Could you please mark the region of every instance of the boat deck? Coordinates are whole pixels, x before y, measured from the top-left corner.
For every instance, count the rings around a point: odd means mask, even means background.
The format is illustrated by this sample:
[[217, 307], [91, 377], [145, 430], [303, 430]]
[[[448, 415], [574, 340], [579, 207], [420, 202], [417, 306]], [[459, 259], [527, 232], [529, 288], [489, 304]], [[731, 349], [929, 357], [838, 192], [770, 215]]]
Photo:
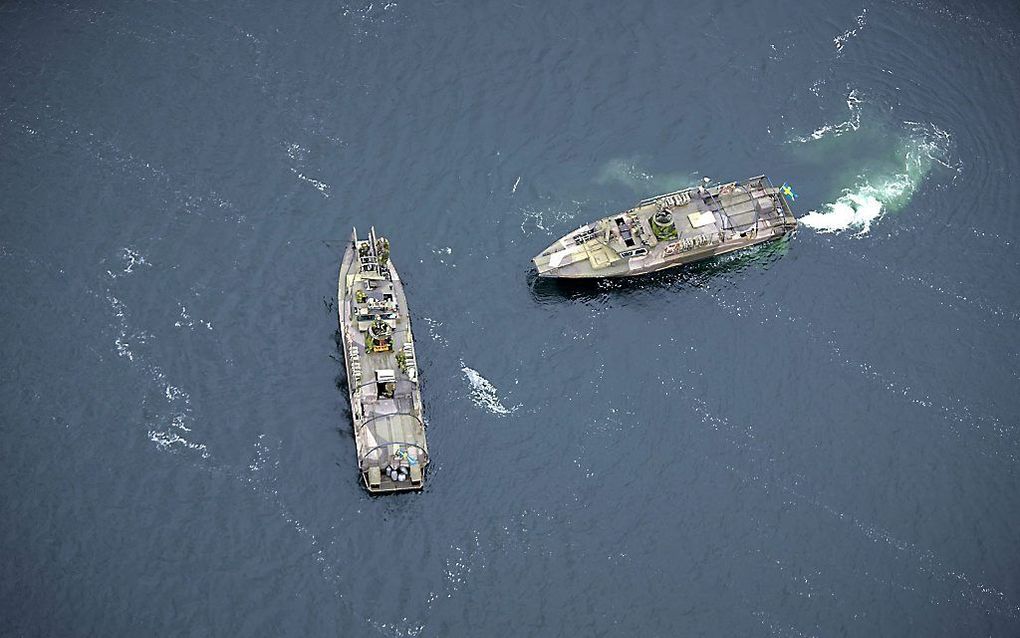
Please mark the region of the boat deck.
[[[395, 353], [403, 348], [406, 330], [397, 330], [393, 333], [394, 351], [366, 353], [364, 335], [359, 332], [355, 333], [352, 340], [360, 355], [362, 378], [360, 385], [362, 416], [361, 424], [356, 433], [360, 447], [368, 453], [362, 459], [374, 462], [384, 461], [390, 454], [389, 446], [399, 443], [409, 443], [424, 446], [424, 435], [420, 418], [414, 415], [417, 410], [414, 394], [415, 384], [401, 375]], [[397, 388], [393, 398], [378, 398], [375, 380], [377, 370], [393, 370], [398, 375]]]
[[[355, 234], [342, 262], [338, 286], [339, 318], [343, 342], [359, 467], [365, 487], [372, 493], [422, 489], [424, 482], [424, 470], [429, 461], [418, 381], [418, 371], [412, 331], [402, 284], [394, 266], [384, 261], [379, 265], [375, 251], [360, 254]], [[407, 470], [402, 481], [392, 481], [385, 471], [390, 466]], [[386, 329], [385, 340], [389, 346], [384, 350], [377, 349], [379, 330]], [[373, 231], [370, 236], [372, 242], [377, 241]]]
[[[739, 183], [733, 182], [708, 188], [689, 188], [643, 200], [634, 208], [596, 221], [570, 233], [551, 245], [533, 260], [540, 276], [576, 278], [634, 276], [699, 260], [780, 238], [796, 228], [796, 220], [779, 191], [763, 175]], [[665, 215], [665, 222], [658, 222], [659, 215]]]

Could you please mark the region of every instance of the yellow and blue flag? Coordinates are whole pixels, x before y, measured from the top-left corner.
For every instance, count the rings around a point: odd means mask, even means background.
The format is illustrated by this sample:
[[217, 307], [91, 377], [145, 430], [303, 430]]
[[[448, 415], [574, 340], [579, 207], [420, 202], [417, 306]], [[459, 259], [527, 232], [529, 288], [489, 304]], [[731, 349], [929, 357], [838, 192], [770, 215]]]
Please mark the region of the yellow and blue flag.
[[795, 201], [797, 198], [797, 194], [793, 190], [791, 186], [785, 181], [780, 190], [782, 194], [790, 199], [790, 201]]

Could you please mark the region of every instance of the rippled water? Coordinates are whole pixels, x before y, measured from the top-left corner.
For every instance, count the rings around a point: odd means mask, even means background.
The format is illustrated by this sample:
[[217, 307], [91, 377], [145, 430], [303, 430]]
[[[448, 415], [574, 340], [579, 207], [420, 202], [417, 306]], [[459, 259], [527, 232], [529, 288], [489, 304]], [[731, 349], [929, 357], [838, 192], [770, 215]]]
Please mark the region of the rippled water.
[[[0, 425], [2, 432], [1, 630], [7, 635], [771, 635], [1016, 635], [1020, 629], [1020, 502], [1017, 498], [1020, 328], [1018, 229], [1020, 118], [1020, 12], [1010, 3], [754, 4], [676, 3], [239, 3], [0, 3]], [[433, 463], [425, 493], [371, 499], [358, 485], [335, 317], [335, 274], [349, 228], [373, 225], [389, 237], [413, 307]], [[578, 224], [706, 176], [727, 181], [764, 172], [794, 185], [802, 226], [793, 240], [642, 280], [568, 285], [534, 280], [529, 257]]]

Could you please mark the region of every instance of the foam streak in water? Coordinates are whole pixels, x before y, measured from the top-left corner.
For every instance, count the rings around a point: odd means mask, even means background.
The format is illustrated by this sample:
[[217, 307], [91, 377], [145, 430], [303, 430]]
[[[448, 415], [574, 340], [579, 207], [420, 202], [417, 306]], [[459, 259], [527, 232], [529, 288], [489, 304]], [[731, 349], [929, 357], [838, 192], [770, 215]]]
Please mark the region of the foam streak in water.
[[128, 325], [126, 305], [107, 288], [105, 298], [114, 315], [118, 334], [114, 341], [117, 354], [126, 359], [134, 366], [142, 370], [161, 390], [160, 394], [165, 398], [171, 413], [166, 423], [149, 423], [148, 438], [163, 450], [189, 449], [199, 452], [203, 458], [208, 458], [209, 454], [205, 444], [189, 441], [184, 435], [191, 432], [191, 428], [187, 425], [191, 419], [190, 397], [186, 392], [169, 382], [163, 370], [157, 365], [146, 362], [145, 358], [134, 350], [137, 344], [143, 344], [153, 337], [149, 333], [134, 330]]
[[[1015, 451], [1016, 443], [1013, 439], [1016, 427], [1003, 423], [997, 416], [982, 414], [956, 397], [942, 396], [939, 401], [927, 393], [899, 380], [895, 374], [879, 370], [872, 364], [846, 355], [832, 332], [827, 336], [820, 336], [811, 321], [792, 315], [779, 306], [769, 309], [761, 305], [762, 325], [766, 325], [773, 318], [787, 321], [802, 328], [802, 332], [812, 340], [825, 346], [832, 354], [832, 360], [860, 374], [866, 379], [877, 384], [892, 395], [901, 397], [920, 407], [936, 411], [946, 419], [954, 436], [958, 438], [962, 435], [956, 424], [964, 425], [984, 440], [984, 432], [992, 431], [998, 439], [987, 453], [993, 456], [1004, 456], [1014, 463], [1018, 460]], [[743, 306], [727, 299], [708, 289], [709, 297], [722, 308], [738, 316], [744, 316]]]
[[[801, 502], [823, 511], [837, 520], [850, 523], [854, 529], [872, 542], [884, 544], [909, 557], [913, 560], [918, 570], [941, 582], [947, 583], [958, 590], [948, 601], [961, 598], [971, 605], [984, 611], [1015, 618], [1020, 614], [1020, 608], [1000, 590], [985, 584], [975, 582], [961, 570], [950, 568], [931, 551], [920, 548], [915, 544], [898, 538], [889, 532], [819, 500], [780, 476], [766, 477], [764, 470], [772, 470], [771, 458], [772, 453], [755, 443], [754, 426], [750, 425], [741, 428], [731, 424], [727, 418], [713, 414], [696, 389], [689, 387], [681, 380], [673, 379], [673, 383], [691, 399], [690, 404], [705, 425], [725, 436], [733, 446], [750, 454], [759, 469], [748, 474], [728, 464], [727, 469], [760, 486], [766, 491], [774, 487]], [[762, 460], [762, 455], [770, 457], [769, 463]], [[698, 374], [693, 370], [687, 370], [693, 377]]]
[[[968, 285], [963, 281], [938, 283], [934, 274], [926, 275], [911, 274], [900, 269], [891, 268], [888, 264], [878, 263], [866, 254], [858, 253], [852, 250], [844, 249], [845, 254], [849, 255], [868, 265], [881, 270], [903, 283], [925, 289], [937, 295], [939, 305], [950, 309], [963, 310], [964, 305], [981, 313], [983, 319], [992, 325], [999, 326], [1004, 321], [1020, 322], [1020, 311], [1014, 310], [972, 293], [967, 292]], [[967, 318], [971, 320], [979, 317], [972, 311]]]
[[873, 543], [885, 545], [911, 558], [917, 570], [955, 589], [952, 595], [946, 597], [945, 602], [953, 603], [961, 599], [969, 605], [986, 613], [992, 613], [1011, 618], [1020, 617], [1020, 607], [1013, 603], [1003, 591], [983, 583], [975, 582], [963, 571], [949, 567], [934, 552], [922, 548], [915, 544], [896, 537], [886, 530], [861, 520], [851, 514], [825, 503], [780, 479], [768, 481], [758, 473], [749, 475], [732, 466], [726, 468], [750, 482], [760, 484], [765, 491], [776, 488], [799, 502], [809, 505], [844, 523], [848, 523], [859, 533]]
[[340, 590], [341, 577], [328, 557], [326, 550], [318, 535], [311, 531], [291, 510], [284, 502], [276, 486], [276, 478], [274, 474], [265, 474], [266, 467], [279, 468], [279, 451], [271, 456], [270, 449], [264, 441], [265, 434], [260, 434], [255, 444], [253, 458], [245, 469], [241, 469], [225, 465], [210, 465], [206, 458], [196, 466], [211, 473], [228, 477], [247, 487], [275, 507], [281, 519], [309, 543], [314, 559], [320, 570], [324, 580], [335, 587], [334, 594], [339, 598], [343, 597]]
[[854, 88], [850, 88], [849, 92], [846, 98], [846, 102], [849, 112], [849, 118], [845, 121], [834, 125], [830, 124], [826, 124], [818, 128], [808, 136], [795, 138], [793, 141], [804, 143], [820, 140], [828, 135], [835, 137], [858, 130], [861, 124], [861, 100], [858, 91]]
[[861, 14], [856, 17], [855, 27], [848, 29], [843, 33], [833, 39], [833, 43], [837, 52], [837, 56], [841, 54], [847, 41], [857, 36], [859, 32], [866, 24], [867, 9], [864, 8]]
[[509, 415], [521, 407], [521, 403], [508, 408], [502, 403], [494, 386], [477, 371], [465, 365], [462, 360], [462, 371], [471, 388], [470, 396], [473, 403], [477, 406], [491, 413], [501, 416]]
[[205, 216], [207, 211], [216, 210], [229, 212], [228, 219], [239, 223], [246, 220], [234, 204], [214, 190], [208, 190], [206, 195], [195, 193], [181, 184], [160, 166], [124, 149], [114, 142], [102, 138], [94, 132], [79, 127], [72, 122], [51, 114], [49, 104], [41, 114], [33, 113], [31, 124], [13, 119], [7, 120], [31, 139], [53, 143], [65, 142], [73, 145], [100, 164], [111, 166], [131, 178], [141, 182], [157, 185], [179, 210], [191, 215]]
[[286, 151], [289, 159], [298, 166], [291, 166], [289, 170], [302, 181], [309, 184], [327, 199], [331, 196], [331, 186], [323, 181], [307, 176], [303, 171], [305, 162], [309, 153], [307, 149], [295, 143], [290, 143], [286, 145]]
[[540, 233], [549, 236], [566, 222], [574, 219], [586, 205], [582, 202], [576, 200], [571, 202], [573, 210], [565, 210], [560, 206], [550, 206], [543, 208], [537, 208], [532, 205], [521, 210], [522, 221], [520, 227], [522, 234], [529, 236]]

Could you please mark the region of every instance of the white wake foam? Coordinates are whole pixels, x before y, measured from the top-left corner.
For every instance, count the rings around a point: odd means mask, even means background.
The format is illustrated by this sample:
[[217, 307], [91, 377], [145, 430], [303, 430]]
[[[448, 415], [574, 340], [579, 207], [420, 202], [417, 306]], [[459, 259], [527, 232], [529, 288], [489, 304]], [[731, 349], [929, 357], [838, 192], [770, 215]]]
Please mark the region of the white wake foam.
[[[148, 438], [162, 450], [175, 451], [179, 449], [188, 449], [198, 452], [202, 458], [209, 458], [208, 446], [185, 438], [193, 429], [187, 425], [193, 421], [190, 397], [188, 393], [169, 381], [165, 372], [159, 365], [150, 362], [137, 348], [155, 338], [151, 332], [133, 329], [129, 323], [127, 306], [107, 286], [105, 297], [108, 306], [113, 315], [117, 332], [114, 343], [117, 354], [143, 373], [157, 387], [161, 389], [169, 414], [164, 414], [148, 424]], [[119, 276], [107, 270], [108, 276], [112, 279], [133, 273], [136, 266], [149, 264], [140, 252], [125, 247], [120, 254], [125, 265]]]
[[289, 167], [289, 170], [300, 180], [310, 185], [323, 195], [325, 198], [329, 198], [331, 194], [331, 185], [323, 181], [311, 177], [305, 174], [304, 169], [309, 154], [309, 150], [296, 143], [287, 143], [285, 146], [288, 157], [296, 166]]
[[855, 230], [858, 236], [869, 232], [872, 224], [882, 215], [884, 203], [912, 194], [914, 186], [906, 174], [897, 174], [875, 186], [866, 181], [858, 185], [853, 189], [844, 189], [843, 194], [834, 202], [825, 204], [822, 211], [812, 211], [798, 220], [804, 225], [821, 232], [836, 232], [850, 229]]
[[859, 16], [856, 17], [855, 26], [845, 31], [841, 35], [837, 36], [832, 40], [838, 57], [842, 53], [845, 45], [850, 39], [856, 37], [858, 33], [866, 24], [867, 9], [865, 7]]
[[527, 206], [521, 210], [521, 232], [526, 236], [540, 234], [552, 236], [555, 229], [559, 229], [568, 222], [576, 218], [586, 206], [583, 202], [574, 200], [569, 204], [573, 210], [566, 209], [561, 205], [552, 205], [544, 207]]
[[843, 189], [841, 195], [833, 202], [824, 204], [820, 210], [813, 210], [799, 219], [802, 224], [821, 232], [854, 231], [857, 236], [867, 234], [871, 228], [886, 212], [899, 210], [908, 203], [935, 165], [939, 165], [960, 172], [961, 165], [950, 161], [952, 142], [950, 134], [932, 123], [907, 122], [902, 122], [908, 132], [901, 140], [896, 152], [898, 166], [891, 172], [858, 175], [853, 186]]
[[[836, 124], [826, 124], [816, 129], [808, 136], [795, 138], [793, 141], [804, 143], [815, 141], [827, 136], [838, 137], [844, 134], [856, 131], [861, 127], [861, 99], [857, 88], [850, 88], [846, 100], [849, 116], [846, 121]], [[812, 88], [813, 92], [817, 91], [817, 81]]]
[[144, 344], [153, 337], [150, 333], [132, 330], [128, 322], [126, 305], [107, 289], [106, 300], [116, 320], [119, 333], [114, 342], [118, 355], [127, 359], [131, 364], [142, 371], [152, 382], [161, 388], [170, 414], [149, 423], [148, 438], [161, 449], [172, 451], [183, 448], [196, 451], [204, 458], [210, 458], [206, 444], [189, 441], [184, 435], [191, 433], [191, 428], [187, 425], [192, 419], [190, 396], [179, 387], [169, 382], [166, 374], [160, 366], [148, 362], [145, 357], [133, 348], [138, 344]]
[[471, 388], [470, 396], [473, 403], [477, 406], [496, 415], [505, 416], [511, 414], [521, 407], [520, 403], [508, 408], [500, 400], [497, 389], [477, 371], [465, 365], [462, 361], [462, 371]]

